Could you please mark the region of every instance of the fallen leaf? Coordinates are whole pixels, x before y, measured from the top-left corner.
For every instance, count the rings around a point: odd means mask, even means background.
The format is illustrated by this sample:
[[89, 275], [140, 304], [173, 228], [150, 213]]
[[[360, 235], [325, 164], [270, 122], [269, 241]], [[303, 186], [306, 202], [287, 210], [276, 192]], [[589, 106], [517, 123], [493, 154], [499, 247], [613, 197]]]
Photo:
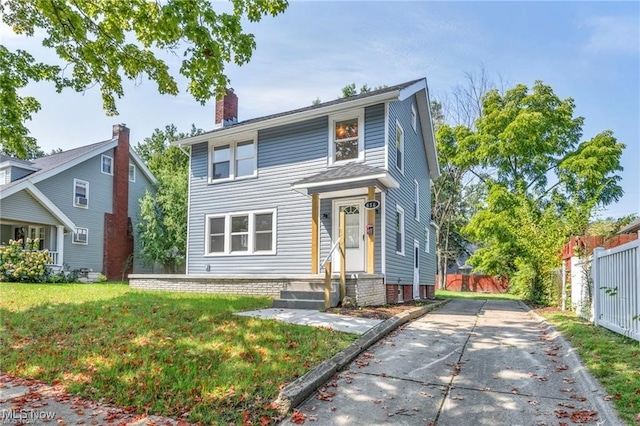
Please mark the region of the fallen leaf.
[[295, 409], [291, 417], [291, 421], [294, 423], [299, 424], [304, 424], [306, 420], [307, 415], [303, 413]]
[[511, 389], [511, 393], [516, 394], [520, 393], [519, 392], [519, 390], [518, 389], [514, 387], [514, 388]]

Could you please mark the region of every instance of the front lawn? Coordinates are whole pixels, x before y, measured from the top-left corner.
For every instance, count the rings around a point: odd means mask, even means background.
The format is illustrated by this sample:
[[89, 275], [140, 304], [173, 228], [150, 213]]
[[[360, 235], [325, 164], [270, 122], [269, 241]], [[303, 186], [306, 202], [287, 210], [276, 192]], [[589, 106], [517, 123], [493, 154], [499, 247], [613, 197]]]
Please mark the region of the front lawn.
[[436, 297], [441, 298], [473, 299], [484, 300], [489, 299], [512, 300], [522, 300], [519, 296], [513, 294], [505, 293], [481, 293], [477, 292], [440, 290], [436, 290]]
[[598, 327], [578, 317], [573, 313], [547, 308], [536, 311], [557, 328], [576, 350], [589, 370], [598, 380], [602, 384], [624, 421], [630, 425], [640, 424], [640, 343], [608, 330], [602, 327]]
[[0, 283], [0, 307], [1, 323], [0, 370], [11, 375], [64, 385], [69, 392], [91, 400], [102, 400], [124, 407], [134, 407], [138, 412], [170, 416], [207, 424], [242, 423], [247, 420], [257, 423], [275, 414], [270, 405], [282, 384], [293, 380], [355, 340], [357, 336], [322, 329], [292, 325], [275, 321], [235, 316], [234, 312], [270, 307], [271, 300], [267, 298], [155, 292], [136, 292], [121, 284], [16, 284]]

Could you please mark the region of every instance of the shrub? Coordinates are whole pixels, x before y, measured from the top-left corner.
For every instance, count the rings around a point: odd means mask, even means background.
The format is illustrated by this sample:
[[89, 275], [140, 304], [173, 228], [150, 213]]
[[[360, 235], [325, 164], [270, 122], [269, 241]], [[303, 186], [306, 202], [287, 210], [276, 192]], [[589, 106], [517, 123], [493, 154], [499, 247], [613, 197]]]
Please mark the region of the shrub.
[[0, 248], [0, 276], [3, 281], [18, 282], [46, 282], [51, 274], [46, 265], [52, 261], [47, 250], [38, 252], [39, 239], [32, 240], [28, 238], [24, 247], [21, 239], [16, 241], [10, 240], [9, 245]]
[[107, 281], [107, 277], [103, 274], [102, 273], [98, 274], [95, 281], [99, 283], [105, 282]]

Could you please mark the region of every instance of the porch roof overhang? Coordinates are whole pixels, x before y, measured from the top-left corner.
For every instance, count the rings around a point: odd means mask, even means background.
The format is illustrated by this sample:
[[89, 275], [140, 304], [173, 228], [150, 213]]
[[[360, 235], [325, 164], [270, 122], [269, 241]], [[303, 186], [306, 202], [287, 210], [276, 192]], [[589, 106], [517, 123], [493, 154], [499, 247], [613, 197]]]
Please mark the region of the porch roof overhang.
[[374, 187], [381, 191], [386, 191], [387, 189], [400, 187], [399, 183], [387, 170], [358, 163], [349, 163], [349, 164], [338, 166], [308, 177], [292, 184], [291, 188], [306, 195], [318, 194], [322, 195], [332, 193], [357, 190], [360, 189], [364, 191], [369, 187]]
[[26, 192], [45, 208], [50, 213], [69, 231], [74, 231], [76, 227], [75, 223], [66, 215], [43, 193], [30, 181], [26, 181], [12, 187], [5, 191], [1, 191], [0, 195], [0, 199], [4, 199], [22, 190]]

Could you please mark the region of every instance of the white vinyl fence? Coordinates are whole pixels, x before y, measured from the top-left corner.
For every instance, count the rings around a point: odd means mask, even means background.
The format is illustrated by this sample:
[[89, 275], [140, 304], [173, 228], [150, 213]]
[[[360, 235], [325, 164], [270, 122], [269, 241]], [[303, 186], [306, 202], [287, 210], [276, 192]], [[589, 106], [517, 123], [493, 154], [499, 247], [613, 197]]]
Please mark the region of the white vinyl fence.
[[594, 251], [591, 268], [593, 283], [593, 319], [595, 324], [640, 341], [640, 239], [606, 250], [598, 247]]

